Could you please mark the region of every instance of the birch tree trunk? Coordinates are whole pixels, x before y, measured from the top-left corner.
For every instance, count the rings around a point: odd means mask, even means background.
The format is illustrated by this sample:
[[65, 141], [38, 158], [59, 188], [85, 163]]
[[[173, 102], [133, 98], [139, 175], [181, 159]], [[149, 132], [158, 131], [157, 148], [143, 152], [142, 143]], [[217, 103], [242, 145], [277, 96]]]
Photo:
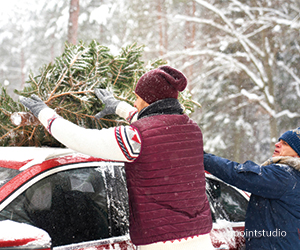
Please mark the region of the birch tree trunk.
[[75, 45], [77, 42], [78, 25], [79, 9], [80, 9], [79, 4], [79, 0], [70, 0], [69, 18], [68, 27], [68, 42]]
[[163, 22], [163, 9], [162, 5], [161, 0], [158, 0], [157, 3], [157, 8], [158, 18], [157, 16], [158, 21], [159, 37], [159, 54], [161, 57], [164, 53], [164, 39]]
[[[185, 28], [186, 26], [186, 34], [185, 32], [186, 41], [185, 48], [188, 49], [192, 49], [195, 47], [196, 37], [196, 25], [194, 22], [186, 21]], [[195, 16], [196, 9], [196, 5], [195, 1], [193, 1], [189, 4], [186, 4], [186, 9], [185, 11], [187, 16], [194, 18]], [[191, 64], [186, 70], [186, 74], [189, 80], [193, 78], [194, 70], [194, 66]], [[191, 55], [188, 60], [190, 62], [192, 62], [194, 59], [195, 58]], [[188, 84], [188, 87], [191, 91], [192, 86]]]

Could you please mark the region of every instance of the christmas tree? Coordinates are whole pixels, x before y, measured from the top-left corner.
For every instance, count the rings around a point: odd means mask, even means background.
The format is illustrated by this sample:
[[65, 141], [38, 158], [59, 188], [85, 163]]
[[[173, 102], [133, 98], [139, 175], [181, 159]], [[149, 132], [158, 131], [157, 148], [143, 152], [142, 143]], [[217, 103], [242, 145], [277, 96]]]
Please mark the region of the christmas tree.
[[[41, 67], [39, 75], [35, 76], [31, 73], [28, 80], [25, 88], [21, 91], [14, 90], [19, 95], [30, 97], [33, 93], [40, 97], [49, 107], [54, 109], [59, 115], [76, 124], [87, 128], [102, 129], [100, 128], [115, 126], [126, 122], [115, 115], [111, 115], [100, 119], [95, 119], [93, 116], [103, 109], [103, 105], [97, 98], [94, 93], [94, 88], [110, 88], [114, 93], [116, 98], [127, 102], [133, 104], [135, 97], [133, 91], [138, 80], [144, 73], [165, 63], [163, 60], [159, 60], [145, 64], [141, 59], [144, 47], [134, 44], [121, 49], [120, 55], [114, 55], [110, 52], [109, 48], [101, 45], [93, 40], [88, 46], [81, 42], [77, 45], [66, 44], [64, 52], [60, 57], [56, 58], [55, 62]], [[14, 101], [7, 93], [3, 87], [0, 94], [0, 146], [47, 146], [64, 147], [60, 143], [53, 138], [31, 113], [28, 113], [24, 107], [18, 101]], [[178, 97], [188, 113], [193, 111], [194, 103], [188, 93], [185, 92]]]

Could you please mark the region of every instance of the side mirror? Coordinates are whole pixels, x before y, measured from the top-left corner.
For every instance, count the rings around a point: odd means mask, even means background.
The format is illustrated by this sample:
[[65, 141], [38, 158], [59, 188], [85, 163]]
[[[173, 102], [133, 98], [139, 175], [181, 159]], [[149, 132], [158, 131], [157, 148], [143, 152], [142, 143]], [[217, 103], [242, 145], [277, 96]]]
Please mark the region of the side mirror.
[[12, 248], [21, 249], [42, 249], [51, 250], [51, 239], [47, 232], [43, 230], [27, 224], [15, 222], [15, 221], [6, 220], [4, 221], [0, 221], [0, 249], [14, 249]]

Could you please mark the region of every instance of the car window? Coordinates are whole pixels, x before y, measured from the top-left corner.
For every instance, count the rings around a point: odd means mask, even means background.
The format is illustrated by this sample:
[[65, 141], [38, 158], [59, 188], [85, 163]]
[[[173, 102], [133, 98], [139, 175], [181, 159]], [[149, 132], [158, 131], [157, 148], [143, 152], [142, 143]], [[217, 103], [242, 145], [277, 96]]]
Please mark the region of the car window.
[[110, 209], [109, 215], [110, 221], [110, 225], [112, 236], [119, 236], [124, 235], [129, 233], [129, 216], [128, 195], [126, 183], [126, 177], [125, 173], [124, 166], [120, 167], [121, 166], [115, 166], [114, 168], [108, 167], [108, 171], [104, 171], [105, 179], [108, 191], [110, 192], [107, 192], [109, 205]]
[[246, 210], [247, 210], [248, 202], [246, 198], [235, 189], [229, 185], [217, 180], [209, 178], [206, 178], [206, 190], [209, 201], [211, 208], [214, 223], [218, 219], [224, 219], [231, 222], [240, 222], [245, 220]]
[[1, 187], [10, 180], [21, 172], [17, 171], [19, 170], [14, 169], [4, 168], [0, 166], [0, 187]]
[[[112, 236], [116, 236], [127, 231], [128, 225], [124, 221], [128, 221], [126, 208], [122, 203], [128, 198], [123, 196], [124, 189], [126, 193], [126, 186], [120, 171], [106, 171], [101, 167], [94, 167], [90, 168], [82, 168], [69, 170], [57, 173], [40, 180], [20, 195], [10, 204], [0, 212], [0, 220], [10, 219], [15, 221], [28, 223], [43, 229], [48, 232], [52, 239], [53, 246], [55, 246], [107, 238]], [[114, 199], [118, 192], [118, 186], [114, 186], [115, 191], [112, 191], [112, 179], [121, 186], [121, 194], [123, 200], [115, 202], [108, 202], [108, 199]], [[113, 208], [112, 203], [116, 205], [117, 209]], [[115, 178], [119, 175], [119, 180]], [[118, 231], [113, 229], [118, 227]]]

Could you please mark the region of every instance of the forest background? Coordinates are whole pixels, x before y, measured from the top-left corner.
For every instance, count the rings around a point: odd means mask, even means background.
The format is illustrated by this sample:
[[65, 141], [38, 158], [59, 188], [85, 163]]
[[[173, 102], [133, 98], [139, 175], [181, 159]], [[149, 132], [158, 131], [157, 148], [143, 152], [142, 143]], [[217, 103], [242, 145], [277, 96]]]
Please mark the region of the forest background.
[[105, 46], [109, 47], [112, 53], [117, 53], [122, 47], [134, 43], [145, 46], [143, 56], [144, 61], [162, 59], [185, 73], [189, 81], [188, 87], [195, 101], [201, 103], [202, 107], [196, 109], [192, 116], [202, 128], [205, 151], [240, 162], [247, 160], [253, 160], [259, 163], [270, 157], [274, 149], [274, 144], [283, 132], [300, 126], [300, 37], [300, 0], [155, 0], [151, 1], [141, 0], [36, 0], [8, 1], [1, 0], [0, 35], [0, 85], [5, 86], [12, 97], [14, 88], [20, 90], [24, 88], [30, 71], [37, 74], [41, 65], [53, 62], [57, 56], [61, 55], [67, 41], [74, 44], [80, 41], [88, 43], [94, 40]]

